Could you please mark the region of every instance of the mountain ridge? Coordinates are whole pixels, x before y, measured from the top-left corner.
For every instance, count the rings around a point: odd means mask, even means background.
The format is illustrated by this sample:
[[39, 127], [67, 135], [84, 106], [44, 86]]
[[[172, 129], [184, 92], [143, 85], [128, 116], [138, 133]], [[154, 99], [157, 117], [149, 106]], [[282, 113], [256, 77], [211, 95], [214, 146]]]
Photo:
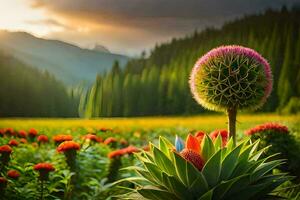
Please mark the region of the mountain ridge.
[[66, 84], [72, 86], [77, 85], [82, 82], [91, 83], [95, 78], [97, 74], [102, 74], [110, 70], [113, 64], [117, 60], [122, 68], [124, 66], [129, 58], [123, 55], [111, 53], [104, 51], [85, 49], [69, 43], [60, 40], [39, 38], [32, 35], [26, 32], [12, 32], [1, 30], [0, 33], [0, 48], [5, 52], [10, 53], [10, 54], [26, 64], [30, 65], [41, 70], [47, 70]]

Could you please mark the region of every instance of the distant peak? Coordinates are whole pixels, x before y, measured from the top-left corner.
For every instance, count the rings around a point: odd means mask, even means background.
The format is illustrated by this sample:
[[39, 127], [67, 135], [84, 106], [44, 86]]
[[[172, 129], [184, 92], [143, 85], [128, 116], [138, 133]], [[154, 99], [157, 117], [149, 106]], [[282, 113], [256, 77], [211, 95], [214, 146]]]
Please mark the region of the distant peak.
[[103, 52], [110, 53], [110, 51], [105, 47], [103, 45], [95, 44], [94, 48], [93, 49], [94, 51]]

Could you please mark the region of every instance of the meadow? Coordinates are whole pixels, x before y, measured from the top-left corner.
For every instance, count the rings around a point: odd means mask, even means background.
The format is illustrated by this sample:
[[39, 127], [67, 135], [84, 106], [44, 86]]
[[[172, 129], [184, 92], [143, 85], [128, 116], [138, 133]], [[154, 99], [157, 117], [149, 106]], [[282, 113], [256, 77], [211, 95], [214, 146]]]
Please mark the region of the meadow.
[[[58, 134], [63, 132], [75, 134], [73, 130], [80, 128], [85, 129], [88, 131], [97, 128], [110, 128], [117, 129], [121, 131], [144, 130], [163, 129], [171, 131], [183, 131], [187, 134], [189, 130], [201, 130], [210, 132], [216, 129], [227, 129], [227, 115], [217, 114], [212, 115], [205, 115], [174, 117], [144, 117], [122, 118], [105, 118], [85, 119], [51, 118], [47, 119], [43, 118], [4, 118], [0, 119], [0, 128], [7, 127], [13, 127], [17, 129], [28, 129], [33, 127], [41, 131], [45, 131], [49, 134], [54, 133]], [[281, 123], [287, 126], [295, 132], [300, 132], [300, 115], [289, 115], [267, 114], [240, 114], [237, 119], [237, 127], [238, 133], [242, 134], [246, 130], [258, 124], [261, 124], [267, 122], [276, 122]]]

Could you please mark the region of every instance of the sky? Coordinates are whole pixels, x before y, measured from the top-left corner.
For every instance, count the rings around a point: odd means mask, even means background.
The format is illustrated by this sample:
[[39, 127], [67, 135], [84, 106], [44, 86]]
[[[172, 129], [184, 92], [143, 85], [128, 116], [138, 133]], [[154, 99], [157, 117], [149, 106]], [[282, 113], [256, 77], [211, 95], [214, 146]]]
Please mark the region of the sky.
[[263, 12], [267, 8], [279, 9], [285, 4], [291, 5], [295, 3], [300, 3], [300, 0], [0, 0], [0, 29], [4, 29], [12, 31], [23, 31], [28, 32], [38, 37], [62, 40], [79, 46], [85, 48], [91, 48], [96, 44], [103, 45], [113, 52], [133, 56], [139, 55], [144, 50], [148, 50], [152, 48], [157, 44], [167, 41], [174, 37], [181, 37], [191, 33], [195, 30], [201, 30], [208, 26], [220, 27], [224, 22], [229, 21], [247, 14]]

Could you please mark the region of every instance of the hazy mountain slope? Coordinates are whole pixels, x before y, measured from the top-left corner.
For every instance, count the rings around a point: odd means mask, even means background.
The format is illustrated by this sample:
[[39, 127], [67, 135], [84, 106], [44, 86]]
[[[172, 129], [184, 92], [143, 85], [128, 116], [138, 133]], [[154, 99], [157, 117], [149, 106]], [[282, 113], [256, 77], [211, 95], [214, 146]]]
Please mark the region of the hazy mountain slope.
[[11, 54], [18, 59], [27, 64], [43, 70], [46, 70], [55, 75], [59, 79], [69, 85], [75, 85], [83, 81], [91, 82], [94, 80], [97, 73], [101, 73], [110, 70], [115, 60], [119, 61], [121, 66], [124, 66], [128, 59], [126, 56], [114, 54], [104, 51], [83, 49], [67, 43], [55, 40], [48, 40], [35, 37], [27, 33], [21, 32], [14, 32], [0, 31], [0, 48], [5, 52]]

